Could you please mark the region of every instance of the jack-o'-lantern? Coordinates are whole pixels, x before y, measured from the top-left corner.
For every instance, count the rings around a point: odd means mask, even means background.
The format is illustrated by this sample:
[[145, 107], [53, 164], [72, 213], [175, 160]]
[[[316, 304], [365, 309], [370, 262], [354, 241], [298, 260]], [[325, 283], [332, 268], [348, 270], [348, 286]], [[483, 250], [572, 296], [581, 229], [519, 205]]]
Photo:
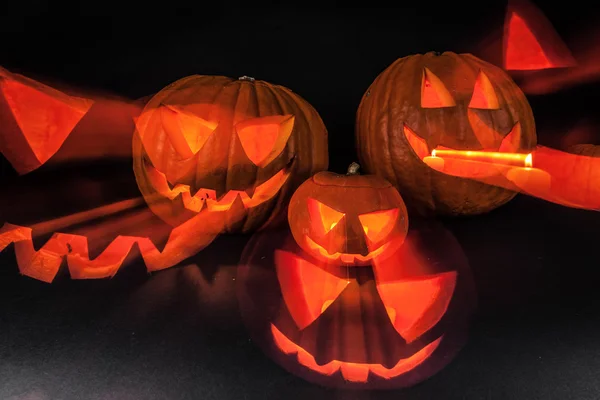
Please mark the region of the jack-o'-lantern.
[[474, 180], [445, 175], [429, 167], [423, 160], [437, 149], [464, 151], [473, 150], [509, 153], [527, 153], [536, 146], [536, 137], [533, 113], [524, 94], [504, 71], [469, 54], [443, 53], [431, 53], [400, 58], [378, 76], [366, 92], [358, 109], [356, 125], [357, 144], [360, 162], [368, 172], [383, 176], [398, 188], [410, 211], [422, 214], [455, 215], [473, 215], [488, 212], [512, 199], [516, 192], [485, 184]]
[[384, 258], [394, 253], [403, 242], [407, 234], [408, 226], [407, 210], [400, 194], [387, 180], [374, 175], [358, 175], [358, 164], [352, 163], [346, 175], [329, 172], [317, 173], [302, 184], [292, 196], [288, 210], [288, 221], [295, 240], [306, 252], [325, 261], [335, 261], [343, 264], [356, 265], [368, 265], [374, 257]]
[[383, 260], [375, 259], [371, 268], [342, 266], [313, 259], [300, 249], [289, 231], [257, 233], [249, 242], [243, 254], [237, 277], [240, 312], [251, 337], [271, 359], [291, 373], [309, 381], [326, 386], [350, 388], [386, 389], [410, 386], [430, 377], [449, 363], [464, 343], [468, 319], [475, 303], [472, 278], [468, 270], [465, 257], [455, 239], [443, 228], [424, 227], [421, 231], [412, 230], [396, 254]]
[[13, 196], [0, 196], [0, 252], [13, 243], [18, 268], [21, 274], [47, 282], [53, 282], [65, 263], [72, 279], [106, 278], [114, 276], [122, 266], [134, 259], [134, 254], [141, 255], [149, 271], [168, 268], [204, 249], [222, 232], [229, 220], [237, 221], [242, 215], [223, 212], [199, 213], [193, 218], [175, 227], [166, 224], [150, 211], [139, 192], [131, 165], [132, 161], [131, 144], [135, 127], [132, 116], [140, 113], [141, 107], [129, 101], [116, 99], [73, 97], [25, 77], [8, 73], [0, 68], [0, 140], [0, 151], [15, 171], [6, 168], [0, 188]]
[[224, 229], [228, 232], [248, 232], [284, 221], [288, 202], [293, 192], [303, 181], [316, 172], [326, 169], [328, 164], [327, 131], [316, 110], [298, 95], [286, 88], [246, 77], [235, 79], [218, 76], [203, 76], [195, 75], [178, 80], [158, 93], [149, 101], [136, 122], [137, 130], [134, 140], [134, 169], [139, 188], [152, 211], [169, 224], [176, 226], [202, 212], [226, 212], [240, 217], [230, 218]]

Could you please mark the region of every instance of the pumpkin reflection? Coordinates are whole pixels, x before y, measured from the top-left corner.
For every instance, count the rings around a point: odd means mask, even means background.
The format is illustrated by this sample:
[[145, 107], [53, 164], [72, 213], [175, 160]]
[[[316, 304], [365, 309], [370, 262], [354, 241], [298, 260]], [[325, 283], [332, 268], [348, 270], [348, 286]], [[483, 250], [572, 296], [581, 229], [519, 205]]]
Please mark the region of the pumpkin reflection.
[[384, 259], [374, 259], [371, 268], [347, 266], [316, 259], [300, 249], [289, 231], [258, 234], [253, 237], [244, 252], [238, 274], [238, 294], [242, 316], [254, 340], [279, 364], [290, 372], [310, 381], [327, 386], [366, 388], [390, 388], [410, 386], [436, 373], [450, 361], [464, 342], [467, 323], [475, 301], [472, 281], [464, 254], [451, 234], [439, 227], [426, 227], [410, 232], [404, 245], [393, 255]]

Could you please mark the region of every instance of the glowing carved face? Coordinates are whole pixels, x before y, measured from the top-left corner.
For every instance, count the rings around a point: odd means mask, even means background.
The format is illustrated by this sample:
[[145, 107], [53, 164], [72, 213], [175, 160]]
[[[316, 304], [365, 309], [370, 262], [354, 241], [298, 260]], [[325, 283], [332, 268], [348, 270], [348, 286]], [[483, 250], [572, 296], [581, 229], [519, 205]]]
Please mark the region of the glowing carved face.
[[[497, 119], [504, 121], [512, 119], [505, 115], [493, 116], [494, 111], [502, 113], [499, 98], [489, 78], [484, 72], [480, 71], [475, 81], [473, 91], [467, 106], [464, 100], [462, 106], [466, 105], [468, 118], [475, 138], [481, 146], [478, 150], [497, 153], [496, 156], [501, 163], [505, 159], [500, 153], [505, 153], [507, 160], [521, 149], [522, 135], [521, 125], [518, 120], [514, 122], [510, 131], [504, 131], [511, 125], [494, 123], [486, 123], [485, 119], [493, 122]], [[420, 105], [422, 113], [427, 115], [431, 109], [454, 109], [458, 108], [456, 101], [441, 79], [434, 74], [430, 69], [424, 68], [422, 76]], [[435, 145], [431, 149], [427, 140], [411, 129], [406, 123], [403, 128], [405, 137], [415, 154], [422, 160], [430, 156], [436, 156], [436, 150], [439, 154], [444, 151], [463, 152], [464, 157], [468, 158], [468, 148], [453, 148], [439, 144]], [[485, 115], [483, 110], [488, 110]]]
[[[447, 253], [431, 257], [421, 253], [416, 247], [406, 243], [395, 255], [382, 262], [375, 261], [372, 268], [347, 267], [306, 259], [291, 237], [278, 233], [280, 239], [265, 234], [255, 237], [245, 252], [238, 280], [241, 286], [240, 301], [244, 318], [255, 338], [276, 361], [291, 372], [311, 381], [329, 386], [390, 388], [406, 386], [431, 376], [452, 358], [444, 341], [453, 342], [452, 328], [464, 326], [460, 317], [466, 309], [456, 309], [458, 292], [458, 272], [449, 266], [462, 259]], [[439, 243], [446, 247], [449, 243], [443, 239]], [[432, 240], [441, 240], [438, 234]], [[274, 246], [278, 249], [269, 251]]]
[[[363, 97], [357, 115], [357, 137], [360, 160], [366, 170], [384, 177], [399, 189], [411, 211], [424, 214], [459, 215], [472, 215], [490, 211], [514, 197], [516, 193], [469, 179], [447, 175], [432, 167], [428, 160], [434, 150], [475, 151], [497, 152], [503, 154], [528, 153], [537, 145], [533, 113], [523, 93], [507, 74], [499, 68], [469, 54], [431, 53], [400, 58], [378, 76]], [[470, 174], [477, 176], [475, 164]], [[485, 173], [496, 172], [491, 168], [487, 168]]]
[[[227, 231], [250, 231], [262, 227], [285, 208], [286, 198], [308, 174], [327, 165], [326, 132], [317, 114], [298, 97], [282, 105], [277, 96], [290, 93], [286, 89], [255, 80], [234, 80], [222, 77], [193, 76], [182, 80], [165, 89], [151, 100], [137, 122], [139, 141], [134, 147], [136, 158], [134, 166], [138, 183], [148, 203], [155, 213], [173, 225], [178, 225], [201, 211], [226, 213], [240, 217], [228, 222]], [[308, 141], [306, 152], [295, 139], [298, 134]], [[317, 156], [307, 156], [308, 148]]]
[[391, 254], [403, 243], [408, 227], [408, 220], [405, 205], [397, 190], [388, 182], [375, 176], [340, 175], [329, 172], [321, 172], [302, 184], [293, 196], [289, 207], [288, 218], [292, 232], [298, 244], [312, 256], [328, 262], [337, 262], [348, 265], [368, 265], [375, 257], [386, 257]]

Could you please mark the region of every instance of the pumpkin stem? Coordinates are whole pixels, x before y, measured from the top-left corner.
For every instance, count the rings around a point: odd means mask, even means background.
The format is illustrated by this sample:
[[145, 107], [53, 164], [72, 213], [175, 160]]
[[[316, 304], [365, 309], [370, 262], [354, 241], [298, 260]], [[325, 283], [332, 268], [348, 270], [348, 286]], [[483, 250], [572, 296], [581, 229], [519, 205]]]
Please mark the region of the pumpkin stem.
[[255, 80], [255, 78], [247, 76], [244, 75], [244, 76], [239, 77], [238, 80], [254, 82]]
[[359, 172], [360, 166], [358, 163], [354, 162], [352, 162], [348, 168], [347, 170], [347, 174], [345, 175], [359, 175]]

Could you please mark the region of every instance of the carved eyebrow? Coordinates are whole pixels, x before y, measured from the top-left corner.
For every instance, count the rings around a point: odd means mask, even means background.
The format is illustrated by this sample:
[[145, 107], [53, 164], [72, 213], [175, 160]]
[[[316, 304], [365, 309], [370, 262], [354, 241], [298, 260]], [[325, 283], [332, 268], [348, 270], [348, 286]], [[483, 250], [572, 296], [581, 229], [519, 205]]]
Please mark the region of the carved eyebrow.
[[482, 71], [480, 71], [475, 83], [471, 100], [469, 106], [470, 108], [483, 109], [500, 109], [498, 98], [491, 82], [487, 75]]
[[452, 107], [456, 106], [455, 101], [450, 93], [441, 80], [430, 70], [425, 67], [422, 74], [421, 95], [421, 108], [437, 108]]

